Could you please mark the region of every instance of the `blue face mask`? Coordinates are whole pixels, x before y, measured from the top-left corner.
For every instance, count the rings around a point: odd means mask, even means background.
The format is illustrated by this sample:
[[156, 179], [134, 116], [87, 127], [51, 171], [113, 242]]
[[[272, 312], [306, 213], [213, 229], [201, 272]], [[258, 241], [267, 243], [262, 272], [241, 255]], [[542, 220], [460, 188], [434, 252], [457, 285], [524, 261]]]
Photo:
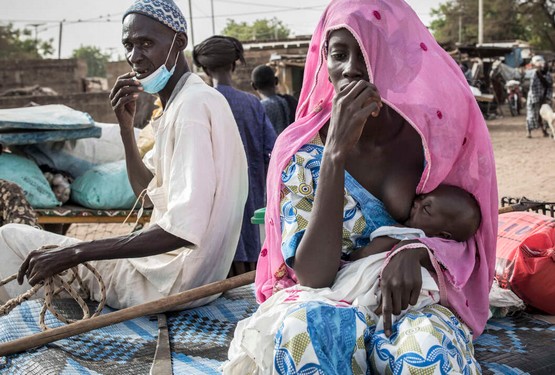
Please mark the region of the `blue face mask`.
[[148, 76], [142, 79], [138, 79], [146, 93], [155, 94], [163, 90], [169, 80], [173, 74], [175, 70], [178, 58], [180, 57], [178, 52], [175, 63], [173, 67], [170, 71], [167, 70], [166, 65], [175, 41], [177, 33], [176, 33], [173, 38], [171, 46], [165, 61], [158, 69]]

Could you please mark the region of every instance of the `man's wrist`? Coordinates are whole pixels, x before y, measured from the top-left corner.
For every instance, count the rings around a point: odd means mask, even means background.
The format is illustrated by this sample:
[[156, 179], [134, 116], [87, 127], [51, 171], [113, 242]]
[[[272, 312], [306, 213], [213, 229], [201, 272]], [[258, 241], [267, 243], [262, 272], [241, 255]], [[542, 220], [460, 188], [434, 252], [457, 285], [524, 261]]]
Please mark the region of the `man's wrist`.
[[120, 134], [122, 137], [130, 137], [134, 138], [135, 137], [134, 128], [131, 124], [130, 126], [120, 124]]
[[78, 243], [70, 248], [70, 254], [68, 254], [69, 259], [73, 266], [83, 263], [87, 261], [88, 261], [86, 252], [82, 249], [82, 244], [84, 243]]

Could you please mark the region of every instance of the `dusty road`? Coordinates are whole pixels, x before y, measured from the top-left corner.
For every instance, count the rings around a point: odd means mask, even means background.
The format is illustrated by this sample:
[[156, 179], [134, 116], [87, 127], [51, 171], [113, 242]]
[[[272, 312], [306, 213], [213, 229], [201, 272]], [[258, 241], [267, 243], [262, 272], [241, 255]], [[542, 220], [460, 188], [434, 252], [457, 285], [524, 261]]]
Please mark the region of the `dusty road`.
[[533, 131], [531, 139], [526, 138], [525, 123], [525, 116], [511, 117], [508, 110], [504, 110], [505, 116], [497, 119], [488, 121], [488, 125], [493, 145], [496, 164], [499, 194], [500, 198], [504, 196], [519, 197], [525, 196], [530, 199], [555, 202], [555, 139], [543, 137], [540, 130]]

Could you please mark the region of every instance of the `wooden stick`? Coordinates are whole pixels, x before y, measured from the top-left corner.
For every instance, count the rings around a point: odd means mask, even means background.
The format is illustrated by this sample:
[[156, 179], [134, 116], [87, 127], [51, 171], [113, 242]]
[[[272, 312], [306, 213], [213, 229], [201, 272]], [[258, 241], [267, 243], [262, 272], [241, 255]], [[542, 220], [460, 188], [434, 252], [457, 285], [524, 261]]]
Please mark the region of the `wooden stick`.
[[171, 347], [166, 315], [162, 313], [157, 315], [158, 321], [158, 338], [153, 363], [150, 370], [150, 375], [173, 375], [171, 352]]
[[95, 317], [52, 329], [8, 342], [0, 344], [0, 356], [4, 356], [20, 352], [52, 342], [113, 324], [143, 316], [156, 314], [170, 310], [184, 304], [238, 287], [246, 285], [254, 282], [255, 274], [255, 270], [247, 273], [224, 280], [212, 283], [160, 299]]
[[498, 213], [501, 214], [512, 212], [527, 211], [525, 210], [532, 209], [538, 209], [544, 206], [545, 206], [546, 203], [541, 202], [527, 201], [521, 201], [521, 202], [509, 206], [501, 207], [499, 208]]
[[505, 206], [507, 207], [503, 207], [499, 208], [498, 213], [498, 214], [502, 214], [512, 212], [517, 211], [514, 206]]

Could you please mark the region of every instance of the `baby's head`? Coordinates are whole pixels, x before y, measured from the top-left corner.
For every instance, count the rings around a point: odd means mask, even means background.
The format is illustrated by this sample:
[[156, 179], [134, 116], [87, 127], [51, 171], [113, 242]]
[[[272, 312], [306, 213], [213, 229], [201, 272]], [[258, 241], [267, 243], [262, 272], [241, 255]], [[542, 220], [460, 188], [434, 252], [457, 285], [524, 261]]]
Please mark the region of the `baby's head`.
[[440, 185], [434, 190], [428, 193], [417, 196], [414, 201], [411, 210], [409, 219], [404, 223], [407, 226], [423, 230], [428, 237], [439, 237], [454, 240], [460, 242], [466, 241], [474, 235], [480, 226], [481, 218], [480, 208], [478, 203], [472, 195], [459, 187], [447, 185]]

